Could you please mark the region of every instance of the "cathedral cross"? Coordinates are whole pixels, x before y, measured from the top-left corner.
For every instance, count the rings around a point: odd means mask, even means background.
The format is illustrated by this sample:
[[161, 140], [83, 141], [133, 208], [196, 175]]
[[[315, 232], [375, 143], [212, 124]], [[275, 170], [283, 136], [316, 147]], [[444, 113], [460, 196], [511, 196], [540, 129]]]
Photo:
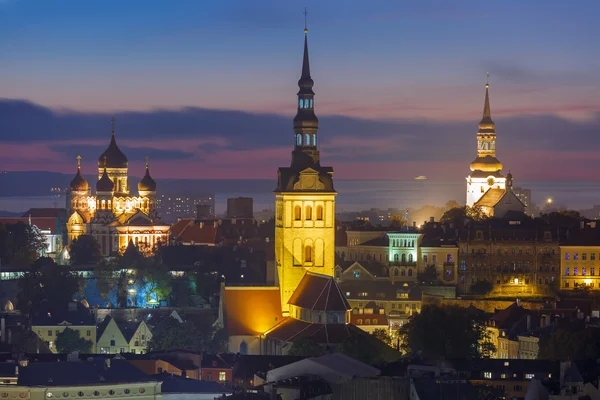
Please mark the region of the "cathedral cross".
[[112, 126], [112, 130], [114, 133], [115, 128], [115, 124], [116, 118], [114, 117], [111, 118]]
[[79, 169], [81, 165], [81, 160], [82, 158], [79, 154], [77, 157], [78, 170]]

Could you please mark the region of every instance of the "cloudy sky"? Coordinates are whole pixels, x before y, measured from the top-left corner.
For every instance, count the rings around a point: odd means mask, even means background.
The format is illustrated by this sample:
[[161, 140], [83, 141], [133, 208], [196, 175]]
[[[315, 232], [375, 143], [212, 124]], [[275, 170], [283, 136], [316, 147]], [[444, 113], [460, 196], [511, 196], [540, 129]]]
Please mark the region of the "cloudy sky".
[[0, 0], [0, 170], [74, 171], [76, 154], [83, 155], [83, 171], [90, 174], [110, 138], [110, 117], [117, 117], [117, 142], [129, 158], [133, 174], [142, 172], [144, 156], [149, 156], [154, 176], [161, 178], [274, 178], [278, 166], [288, 164], [293, 141], [292, 126], [302, 54], [303, 6], [308, 6], [309, 41], [323, 163], [334, 166], [337, 178], [405, 179], [424, 174], [433, 179], [462, 180], [475, 153], [477, 124], [481, 116], [486, 72], [490, 72], [492, 115], [497, 125], [499, 158], [517, 179], [597, 179], [600, 175], [600, 53], [598, 49], [600, 4], [596, 1], [409, 1], [307, 0], [303, 2], [274, 0], [162, 1]]

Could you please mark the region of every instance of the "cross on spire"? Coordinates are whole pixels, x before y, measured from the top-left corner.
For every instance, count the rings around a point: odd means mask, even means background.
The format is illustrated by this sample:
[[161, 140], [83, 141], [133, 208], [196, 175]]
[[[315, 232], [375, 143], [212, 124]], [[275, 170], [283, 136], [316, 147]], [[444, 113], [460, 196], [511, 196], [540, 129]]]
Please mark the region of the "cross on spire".
[[489, 85], [490, 72], [487, 72], [486, 86], [490, 86]]
[[145, 158], [146, 165], [146, 169], [148, 169], [149, 165], [149, 158], [147, 155]]
[[305, 25], [304, 32], [306, 34], [308, 33], [307, 24], [307, 17], [308, 13], [307, 11], [307, 7], [305, 7], [305, 9], [303, 13], [304, 15], [304, 21]]
[[115, 129], [115, 124], [116, 118], [114, 117], [111, 118], [112, 128], [112, 132], [114, 135]]
[[77, 166], [79, 170], [81, 165], [81, 161], [82, 157], [79, 155], [75, 158], [77, 158]]

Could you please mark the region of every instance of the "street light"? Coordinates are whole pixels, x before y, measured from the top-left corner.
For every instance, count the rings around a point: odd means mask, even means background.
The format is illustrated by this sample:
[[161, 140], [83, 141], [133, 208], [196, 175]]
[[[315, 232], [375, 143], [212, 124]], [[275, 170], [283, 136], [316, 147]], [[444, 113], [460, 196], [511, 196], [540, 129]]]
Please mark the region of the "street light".
[[550, 196], [549, 198], [547, 198], [546, 202], [548, 205], [552, 204], [553, 200]]

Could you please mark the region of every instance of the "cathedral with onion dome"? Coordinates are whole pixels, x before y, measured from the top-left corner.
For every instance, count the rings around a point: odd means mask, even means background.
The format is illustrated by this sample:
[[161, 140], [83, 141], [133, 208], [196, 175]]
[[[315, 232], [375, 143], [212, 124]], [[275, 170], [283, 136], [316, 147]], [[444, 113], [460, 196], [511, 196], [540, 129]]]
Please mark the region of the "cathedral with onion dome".
[[100, 245], [103, 255], [108, 257], [123, 252], [130, 241], [143, 251], [151, 252], [158, 243], [168, 243], [169, 225], [162, 223], [157, 212], [156, 183], [151, 176], [147, 160], [143, 178], [137, 183], [138, 195], [131, 194], [128, 179], [128, 159], [117, 145], [113, 126], [110, 144], [98, 159], [98, 180], [95, 186], [95, 195], [81, 172], [81, 157], [77, 157], [77, 171], [68, 189], [67, 206], [70, 215], [67, 223], [68, 239], [69, 244], [79, 236], [85, 234], [92, 235]]

